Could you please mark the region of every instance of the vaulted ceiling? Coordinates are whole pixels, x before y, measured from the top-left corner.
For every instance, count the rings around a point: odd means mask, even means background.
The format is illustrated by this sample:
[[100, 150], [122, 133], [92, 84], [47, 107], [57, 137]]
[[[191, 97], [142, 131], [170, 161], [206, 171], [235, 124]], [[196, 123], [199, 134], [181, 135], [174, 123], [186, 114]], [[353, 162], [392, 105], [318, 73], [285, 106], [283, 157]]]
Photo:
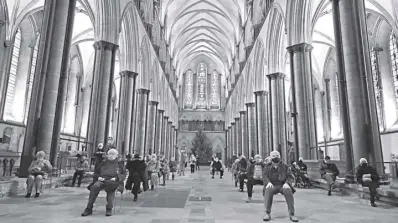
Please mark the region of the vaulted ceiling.
[[203, 55], [212, 59], [218, 66], [222, 73], [227, 73], [232, 64], [234, 56], [236, 52], [236, 45], [240, 39], [241, 27], [244, 22], [245, 16], [245, 4], [246, 0], [163, 0], [161, 3], [162, 11], [160, 19], [165, 27], [166, 40], [170, 46], [170, 52], [174, 60], [173, 64], [177, 69], [177, 71], [184, 72], [185, 67], [193, 60], [197, 57]]

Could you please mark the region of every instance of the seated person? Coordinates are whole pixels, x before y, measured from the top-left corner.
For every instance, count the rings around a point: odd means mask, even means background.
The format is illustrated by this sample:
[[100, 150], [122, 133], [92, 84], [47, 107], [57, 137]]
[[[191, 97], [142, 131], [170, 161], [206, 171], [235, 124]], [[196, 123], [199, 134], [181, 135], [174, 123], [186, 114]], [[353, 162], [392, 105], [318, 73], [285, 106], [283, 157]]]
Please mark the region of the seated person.
[[39, 151], [36, 155], [36, 160], [32, 161], [32, 162], [28, 169], [29, 174], [27, 178], [27, 191], [26, 198], [30, 198], [33, 188], [33, 184], [35, 187], [35, 192], [36, 190], [35, 198], [39, 197], [41, 192], [42, 192], [42, 183], [43, 179], [46, 179], [48, 175], [52, 170], [52, 166], [49, 161], [45, 159], [45, 152], [43, 151]]
[[79, 177], [78, 180], [78, 187], [80, 187], [82, 179], [84, 174], [89, 171], [89, 165], [86, 159], [87, 158], [86, 155], [83, 155], [77, 154], [77, 160], [75, 166], [75, 172], [73, 176], [72, 185], [70, 186], [74, 187], [76, 180], [77, 177]]
[[237, 187], [239, 179], [238, 170], [238, 164], [240, 160], [238, 159], [236, 159], [232, 165], [231, 169], [232, 171], [235, 183], [235, 187]]
[[156, 154], [153, 154], [147, 164], [148, 178], [150, 179], [151, 183], [151, 190], [154, 190], [155, 186], [159, 185], [158, 184], [160, 169], [161, 165], [157, 158]]
[[264, 173], [262, 172], [265, 165], [266, 164], [261, 161], [262, 160], [260, 155], [256, 155], [253, 161], [249, 162], [247, 169], [247, 178], [248, 178], [247, 182], [247, 186], [248, 198], [247, 203], [251, 202], [252, 198], [253, 188], [254, 185], [263, 185], [262, 174]]
[[244, 179], [248, 178], [247, 177], [246, 175], [247, 169], [247, 164], [246, 157], [243, 155], [242, 154], [240, 161], [238, 163], [238, 168], [237, 166], [239, 178], [239, 192], [243, 192], [244, 183]]
[[[99, 143], [97, 147], [97, 149], [95, 153], [94, 152], [95, 160], [95, 165], [94, 169], [96, 169], [98, 165], [102, 163], [107, 157], [107, 151], [104, 147], [103, 143]], [[93, 176], [93, 180], [86, 189], [90, 190], [91, 186], [98, 180], [94, 177]]]
[[339, 171], [336, 165], [337, 164], [332, 163], [329, 156], [326, 156], [322, 164], [321, 165], [320, 171], [321, 177], [327, 181], [328, 187], [328, 196], [331, 196], [331, 191], [334, 186], [334, 183], [336, 179], [339, 174]]
[[271, 163], [266, 164], [263, 170], [263, 178], [265, 194], [265, 205], [266, 209], [263, 221], [270, 221], [271, 217], [270, 214], [273, 201], [273, 196], [278, 193], [283, 194], [286, 200], [288, 208], [290, 219], [293, 222], [298, 222], [298, 220], [295, 216], [294, 203], [294, 199], [293, 195], [294, 191], [292, 186], [293, 178], [292, 174], [290, 172], [289, 168], [286, 164], [281, 161], [280, 157], [280, 153], [277, 151], [272, 151], [270, 154], [271, 159]]
[[375, 198], [377, 195], [377, 189], [379, 186], [378, 182], [380, 179], [376, 169], [368, 164], [367, 160], [365, 158], [361, 158], [360, 160], [360, 164], [357, 168], [356, 173], [357, 182], [362, 184], [363, 187], [368, 187], [370, 191], [370, 196], [371, 206], [374, 207], [378, 207], [375, 203]]
[[212, 173], [212, 179], [214, 179], [214, 175], [216, 171], [220, 172], [220, 179], [222, 179], [224, 171], [224, 166], [221, 160], [218, 159], [218, 157], [215, 157], [213, 162], [211, 163]]
[[169, 163], [169, 169], [172, 174], [172, 180], [174, 180], [175, 176], [175, 174], [177, 170], [178, 166], [177, 168], [177, 162], [175, 161], [175, 157], [172, 157]]
[[160, 158], [160, 178], [161, 176], [163, 180], [163, 184], [160, 185], [165, 186], [166, 186], [166, 181], [168, 174], [169, 170], [168, 169], [168, 163], [165, 157], [164, 156]]
[[122, 190], [126, 176], [126, 170], [122, 163], [118, 163], [118, 151], [115, 149], [110, 149], [108, 152], [107, 159], [98, 165], [94, 172], [94, 176], [97, 180], [90, 189], [90, 193], [88, 203], [86, 208], [81, 215], [86, 216], [93, 214], [92, 213], [93, 206], [97, 198], [100, 191], [105, 190], [107, 194], [106, 198], [107, 202], [106, 207], [106, 216], [111, 216], [112, 214], [113, 202], [115, 198], [116, 190]]
[[[140, 188], [141, 182], [143, 182], [147, 181], [146, 166], [145, 161], [141, 159], [139, 154], [135, 154], [133, 160], [129, 160], [126, 165], [126, 168], [129, 172], [129, 176], [126, 185], [126, 189], [131, 189], [131, 193], [134, 194], [134, 201], [137, 201], [138, 195], [141, 191]], [[147, 189], [144, 185], [144, 192]]]
[[303, 181], [304, 184], [310, 186], [311, 184], [310, 180], [307, 173], [307, 165], [303, 162], [303, 158], [301, 156], [296, 164], [297, 175], [300, 176]]

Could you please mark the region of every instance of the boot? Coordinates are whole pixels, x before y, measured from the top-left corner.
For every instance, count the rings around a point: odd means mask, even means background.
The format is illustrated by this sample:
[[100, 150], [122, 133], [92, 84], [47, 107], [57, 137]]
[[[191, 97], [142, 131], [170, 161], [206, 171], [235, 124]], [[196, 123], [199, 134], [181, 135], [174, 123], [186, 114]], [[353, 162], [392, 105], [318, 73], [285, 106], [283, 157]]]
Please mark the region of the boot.
[[263, 221], [270, 221], [271, 219], [271, 217], [269, 213], [265, 213], [263, 217]]
[[329, 190], [327, 195], [330, 196], [331, 196], [331, 190]]
[[246, 202], [247, 203], [251, 203], [252, 199], [253, 198], [249, 197], [248, 198]]
[[35, 198], [38, 198], [40, 195], [40, 193], [36, 193], [35, 196]]
[[173, 173], [172, 178], [172, 180], [174, 180], [174, 176], [175, 177]]
[[151, 190], [154, 190], [154, 185], [151, 185]]
[[105, 216], [109, 216], [107, 217], [112, 216], [112, 208], [106, 208], [106, 212]]
[[92, 215], [92, 209], [86, 208], [82, 214], [80, 215], [84, 217], [87, 216]]
[[299, 222], [298, 218], [295, 216], [294, 215], [290, 215], [290, 220], [293, 222]]
[[138, 198], [137, 195], [134, 195], [134, 197], [133, 201], [137, 201]]
[[31, 197], [31, 193], [27, 193], [25, 197], [26, 198], [30, 198]]

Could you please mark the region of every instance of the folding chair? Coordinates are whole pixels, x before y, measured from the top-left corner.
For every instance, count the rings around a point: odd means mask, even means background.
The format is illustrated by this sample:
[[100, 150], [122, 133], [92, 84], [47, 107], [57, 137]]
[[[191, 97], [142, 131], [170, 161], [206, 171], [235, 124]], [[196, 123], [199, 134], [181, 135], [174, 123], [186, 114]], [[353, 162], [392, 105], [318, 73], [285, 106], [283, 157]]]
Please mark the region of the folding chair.
[[115, 194], [114, 205], [113, 203], [114, 208], [113, 209], [113, 213], [116, 213], [117, 205], [117, 196], [118, 192], [120, 193], [120, 197], [119, 208], [119, 212], [121, 211], [122, 207], [123, 196], [123, 192], [119, 190], [116, 190]]

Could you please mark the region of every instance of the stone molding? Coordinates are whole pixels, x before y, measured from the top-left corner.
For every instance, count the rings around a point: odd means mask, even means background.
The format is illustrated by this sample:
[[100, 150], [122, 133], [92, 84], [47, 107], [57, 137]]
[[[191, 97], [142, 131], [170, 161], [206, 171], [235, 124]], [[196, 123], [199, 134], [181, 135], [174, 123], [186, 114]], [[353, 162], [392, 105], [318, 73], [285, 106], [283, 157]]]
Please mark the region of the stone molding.
[[138, 76], [138, 73], [132, 71], [124, 70], [126, 71], [121, 71], [119, 74], [122, 76], [126, 76], [130, 78], [130, 77], [135, 78]]
[[239, 114], [244, 115], [246, 114], [246, 111], [240, 111]]
[[169, 117], [167, 116], [162, 117], [165, 119], [169, 119]]
[[154, 101], [150, 101], [147, 103], [151, 106], [157, 106], [159, 103], [160, 102]]
[[235, 121], [239, 121], [241, 119], [239, 118], [235, 118]]
[[250, 103], [246, 103], [246, 106], [249, 107], [255, 107], [256, 105], [256, 103], [252, 102]]
[[255, 96], [267, 96], [268, 94], [268, 92], [264, 90], [260, 90], [262, 91], [258, 91], [254, 92]]
[[142, 89], [137, 89], [137, 93], [140, 94], [149, 94], [150, 90], [141, 88]]
[[8, 48], [6, 47], [12, 47], [14, 44], [14, 42], [9, 40], [5, 40], [7, 41], [4, 41], [4, 47]]
[[93, 46], [94, 46], [95, 50], [109, 50], [114, 51], [119, 48], [119, 46], [113, 43], [102, 40], [95, 42]]
[[234, 124], [236, 123], [231, 123], [231, 127], [230, 128], [232, 128], [232, 126], [236, 125]]
[[159, 114], [160, 113], [164, 113], [165, 110], [161, 109], [158, 109]]
[[168, 121], [168, 124], [172, 125], [170, 124], [174, 123], [172, 121]]
[[289, 53], [304, 52], [308, 52], [312, 51], [313, 48], [311, 44], [305, 43], [301, 43], [299, 44], [293, 45], [286, 48], [287, 49]]
[[277, 73], [271, 73], [266, 76], [270, 79], [276, 79], [281, 78], [279, 79], [284, 79], [285, 75], [286, 76], [285, 74], [280, 72], [275, 72]]

